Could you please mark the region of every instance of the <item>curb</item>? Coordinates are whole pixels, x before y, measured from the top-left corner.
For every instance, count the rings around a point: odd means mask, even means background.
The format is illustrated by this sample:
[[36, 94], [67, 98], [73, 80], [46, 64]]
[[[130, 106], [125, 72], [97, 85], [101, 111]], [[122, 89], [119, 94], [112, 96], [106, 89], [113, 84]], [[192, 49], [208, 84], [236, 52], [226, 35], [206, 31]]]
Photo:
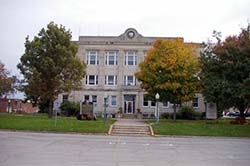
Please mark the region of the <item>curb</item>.
[[115, 125], [112, 124], [109, 129], [108, 134], [109, 135], [113, 134], [112, 133], [113, 127]]

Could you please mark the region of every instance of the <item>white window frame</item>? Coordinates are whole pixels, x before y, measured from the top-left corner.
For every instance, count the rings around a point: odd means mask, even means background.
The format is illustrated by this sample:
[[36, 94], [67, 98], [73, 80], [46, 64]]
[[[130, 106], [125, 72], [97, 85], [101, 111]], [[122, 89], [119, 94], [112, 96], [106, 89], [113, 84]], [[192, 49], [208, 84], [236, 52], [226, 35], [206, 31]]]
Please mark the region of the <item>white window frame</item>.
[[[192, 104], [193, 108], [199, 108], [199, 98], [198, 97], [194, 97], [192, 101]], [[197, 104], [197, 106], [194, 106], [194, 104]], [[196, 100], [198, 101], [195, 101]]]
[[[86, 85], [95, 86], [93, 85], [98, 85], [98, 75], [86, 75]], [[94, 83], [94, 84], [91, 83], [90, 85], [90, 78], [89, 80], [90, 77], [94, 76], [94, 81], [93, 79]]]
[[[136, 51], [126, 51], [125, 58], [125, 65], [128, 66], [136, 66], [137, 64], [137, 56]], [[131, 58], [132, 56], [133, 59], [132, 64], [129, 64], [130, 60], [129, 62], [129, 56]]]
[[[125, 75], [124, 78], [124, 85], [127, 86], [136, 86], [136, 79], [134, 75]], [[129, 84], [129, 79], [127, 78], [132, 77], [133, 77], [133, 82]]]
[[117, 96], [111, 96], [111, 105], [112, 107], [116, 107], [117, 105]]
[[[106, 58], [105, 63], [106, 65], [111, 66], [117, 65], [117, 60], [118, 62], [117, 55], [117, 51], [106, 51]], [[114, 56], [114, 64], [110, 64], [110, 57], [113, 56]]]
[[[87, 51], [87, 65], [98, 65], [99, 63], [99, 53], [100, 52], [96, 51], [92, 50], [94, 51]], [[90, 63], [92, 58], [94, 57], [94, 63], [92, 64]]]
[[[115, 75], [106, 75], [105, 78], [105, 85], [112, 86], [118, 85], [117, 84], [117, 76]], [[113, 78], [113, 84], [110, 84], [109, 80], [111, 79], [112, 80]]]

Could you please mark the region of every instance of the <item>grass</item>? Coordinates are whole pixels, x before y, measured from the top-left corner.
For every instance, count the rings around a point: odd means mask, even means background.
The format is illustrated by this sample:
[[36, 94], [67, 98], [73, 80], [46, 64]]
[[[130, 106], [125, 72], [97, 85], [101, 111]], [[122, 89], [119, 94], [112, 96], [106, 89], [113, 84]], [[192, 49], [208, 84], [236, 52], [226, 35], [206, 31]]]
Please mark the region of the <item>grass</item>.
[[[160, 120], [160, 124], [158, 125], [154, 125], [152, 126], [154, 131], [156, 135], [174, 135], [195, 136], [213, 136], [234, 137], [250, 137], [250, 124], [249, 120], [246, 125], [240, 125], [230, 124], [231, 119], [211, 120], [206, 122], [205, 120], [177, 120], [175, 124], [172, 120], [167, 120], [163, 119], [165, 120]], [[148, 121], [148, 123], [152, 123], [152, 121]]]
[[59, 117], [58, 116], [56, 128], [55, 125], [55, 120], [53, 119], [49, 119], [47, 115], [31, 115], [13, 114], [9, 114], [1, 113], [0, 116], [0, 129], [20, 130], [39, 131], [60, 132], [67, 132], [88, 133], [107, 133], [110, 126], [116, 120], [110, 119], [108, 119], [106, 124], [104, 126], [102, 119], [100, 118], [99, 117], [97, 121], [80, 121], [75, 119], [77, 118], [69, 117]]

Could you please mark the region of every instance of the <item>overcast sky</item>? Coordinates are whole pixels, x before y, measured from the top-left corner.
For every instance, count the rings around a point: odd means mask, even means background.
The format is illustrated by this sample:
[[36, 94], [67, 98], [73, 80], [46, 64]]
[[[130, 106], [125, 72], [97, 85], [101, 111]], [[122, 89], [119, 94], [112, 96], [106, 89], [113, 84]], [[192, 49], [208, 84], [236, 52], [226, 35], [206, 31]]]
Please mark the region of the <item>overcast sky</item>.
[[73, 40], [77, 40], [79, 35], [108, 35], [117, 36], [123, 33], [127, 28], [132, 27], [136, 29], [141, 35], [145, 36], [184, 37], [184, 41], [200, 42], [207, 41], [211, 36], [213, 30], [221, 31], [223, 37], [233, 34], [238, 34], [241, 27], [246, 27], [247, 23], [250, 19], [250, 0], [159, 0], [0, 0], [0, 60], [5, 64], [7, 69], [13, 74], [19, 74], [16, 66], [20, 58], [24, 51], [24, 40], [28, 34], [31, 38], [38, 33], [42, 27], [45, 27], [51, 21], [65, 26], [72, 31]]

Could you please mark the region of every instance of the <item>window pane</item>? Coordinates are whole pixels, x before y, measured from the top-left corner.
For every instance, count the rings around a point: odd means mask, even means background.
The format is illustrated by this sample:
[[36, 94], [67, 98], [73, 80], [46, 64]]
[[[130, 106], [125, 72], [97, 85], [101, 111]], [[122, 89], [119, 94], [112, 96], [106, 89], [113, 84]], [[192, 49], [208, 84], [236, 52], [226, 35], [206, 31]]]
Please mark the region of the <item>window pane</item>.
[[63, 102], [68, 101], [68, 95], [63, 95], [62, 98]]
[[198, 98], [194, 98], [193, 101], [193, 107], [197, 107], [195, 108], [199, 107]]
[[84, 97], [84, 101], [89, 101], [89, 95], [85, 95]]
[[143, 97], [143, 106], [149, 106], [149, 102], [145, 97], [144, 95]]
[[90, 55], [90, 64], [91, 64], [95, 65], [96, 63], [96, 55]]
[[128, 50], [127, 55], [131, 55], [134, 56], [135, 54], [135, 52], [133, 51], [129, 51]]
[[93, 103], [97, 103], [97, 96], [95, 95], [92, 96], [92, 101]]
[[109, 56], [109, 59], [108, 64], [110, 65], [114, 65], [115, 63], [115, 56]]
[[134, 65], [134, 56], [128, 56], [127, 59], [128, 63], [126, 64], [130, 65]]
[[127, 76], [127, 85], [134, 85], [134, 76]]
[[108, 76], [108, 85], [114, 85], [114, 76]]
[[97, 55], [97, 51], [90, 51], [89, 54], [92, 55]]
[[151, 101], [151, 106], [155, 107], [156, 106], [156, 102], [155, 101]]
[[95, 85], [95, 76], [93, 75], [89, 75], [89, 85]]
[[111, 96], [111, 104], [112, 106], [116, 106], [117, 104], [117, 100], [116, 96]]

